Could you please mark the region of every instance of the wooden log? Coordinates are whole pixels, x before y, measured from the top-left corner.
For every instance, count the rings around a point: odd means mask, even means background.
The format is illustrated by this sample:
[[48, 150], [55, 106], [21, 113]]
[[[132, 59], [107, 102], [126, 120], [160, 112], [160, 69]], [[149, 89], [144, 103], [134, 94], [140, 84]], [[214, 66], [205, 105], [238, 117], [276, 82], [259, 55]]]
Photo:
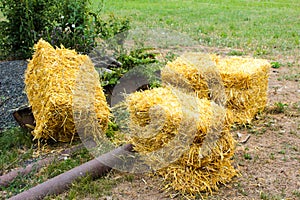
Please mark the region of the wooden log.
[[48, 195], [54, 195], [59, 194], [63, 192], [68, 189], [72, 182], [84, 176], [89, 175], [94, 179], [99, 177], [103, 175], [109, 171], [112, 168], [103, 164], [104, 163], [112, 163], [117, 164], [123, 162], [122, 157], [124, 155], [124, 151], [132, 151], [133, 149], [132, 144], [126, 144], [114, 150], [100, 156], [90, 161], [72, 169], [49, 180], [30, 189], [10, 198], [10, 200], [35, 200], [42, 199]]

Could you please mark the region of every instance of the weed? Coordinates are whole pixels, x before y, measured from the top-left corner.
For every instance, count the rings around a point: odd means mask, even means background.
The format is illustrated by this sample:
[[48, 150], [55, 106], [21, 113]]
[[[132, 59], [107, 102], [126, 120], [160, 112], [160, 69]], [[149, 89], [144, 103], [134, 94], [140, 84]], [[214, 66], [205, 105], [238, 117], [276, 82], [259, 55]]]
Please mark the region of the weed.
[[119, 128], [117, 124], [113, 122], [109, 122], [108, 125], [108, 127], [106, 131], [106, 136], [109, 138], [114, 138], [115, 132], [119, 130]]
[[289, 62], [287, 64], [288, 67], [292, 67], [294, 64], [295, 63]]
[[286, 153], [285, 150], [281, 150], [277, 153], [282, 154], [284, 155]]
[[300, 190], [294, 190], [292, 193], [293, 195], [300, 198]]
[[282, 161], [286, 162], [287, 161], [287, 157], [283, 156], [285, 157], [282, 157]]
[[101, 83], [103, 87], [108, 86], [114, 86], [119, 83], [119, 79], [123, 77], [130, 69], [131, 71], [130, 76], [134, 75], [137, 77], [143, 76], [141, 77], [147, 79], [151, 87], [156, 87], [161, 85], [154, 72], [160, 69], [161, 65], [155, 65], [158, 61], [155, 53], [149, 52], [152, 48], [144, 48], [133, 50], [129, 52], [125, 51], [122, 46], [120, 47], [113, 47], [116, 49], [121, 48], [121, 50], [118, 50], [115, 55], [120, 63], [122, 63], [121, 67], [114, 68], [110, 69], [111, 71], [103, 73], [101, 76]]
[[175, 60], [178, 56], [178, 55], [172, 52], [167, 52], [166, 57], [165, 55], [166, 60], [171, 62]]
[[279, 68], [283, 65], [278, 62], [271, 62], [271, 67], [274, 68], [278, 69]]
[[240, 184], [242, 183], [237, 183], [238, 191], [240, 193], [244, 196], [248, 196], [248, 195], [243, 186], [243, 185]]
[[263, 192], [262, 190], [260, 193], [260, 198], [264, 200], [269, 200], [270, 199], [268, 194]]
[[296, 81], [296, 82], [300, 80], [300, 73], [297, 73], [293, 74], [289, 74], [283, 75], [283, 77], [282, 78], [289, 81]]
[[246, 54], [242, 51], [232, 50], [226, 55], [233, 56], [241, 56]]
[[288, 106], [288, 104], [280, 102], [276, 102], [275, 104], [275, 108], [274, 109], [275, 113], [284, 113], [284, 112]]
[[270, 159], [274, 160], [275, 158], [275, 154], [273, 153], [271, 153], [269, 157], [270, 157]]
[[266, 193], [262, 191], [260, 193], [260, 199], [267, 200], [280, 200], [284, 199], [285, 195], [283, 192], [281, 195], [273, 195]]
[[137, 66], [144, 65], [157, 62], [156, 58], [156, 54], [148, 51], [154, 50], [151, 48], [143, 48], [139, 49], [136, 49], [131, 51], [127, 54], [126, 52], [119, 54], [119, 56], [117, 58], [118, 61], [122, 63], [122, 66], [123, 68], [128, 70], [133, 68]]
[[292, 146], [291, 149], [296, 152], [300, 151], [299, 150], [297, 146]]
[[259, 47], [258, 46], [254, 52], [254, 56], [263, 56], [268, 54], [268, 53], [267, 49]]
[[124, 177], [125, 181], [132, 182], [133, 182], [134, 178], [134, 175], [130, 174], [129, 174]]
[[244, 159], [248, 160], [252, 160], [252, 156], [248, 153], [245, 153], [244, 155]]

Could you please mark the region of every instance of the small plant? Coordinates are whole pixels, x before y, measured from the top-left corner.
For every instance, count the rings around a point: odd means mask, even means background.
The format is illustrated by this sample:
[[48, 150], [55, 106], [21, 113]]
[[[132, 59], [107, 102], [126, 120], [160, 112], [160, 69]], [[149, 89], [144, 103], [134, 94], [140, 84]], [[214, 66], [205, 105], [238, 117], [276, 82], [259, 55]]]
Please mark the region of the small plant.
[[109, 86], [116, 86], [114, 85], [118, 84], [120, 78], [127, 72], [129, 71], [123, 68], [112, 68], [110, 72], [104, 72], [102, 75], [101, 79], [101, 83], [102, 87]]
[[284, 112], [288, 106], [288, 104], [280, 102], [276, 102], [278, 103], [275, 103], [275, 111], [278, 113], [284, 113]]
[[271, 62], [271, 67], [277, 69], [281, 67], [282, 65], [278, 62]]
[[248, 160], [252, 160], [252, 157], [249, 153], [245, 153], [244, 156], [245, 159]]
[[167, 52], [166, 57], [165, 55], [166, 60], [171, 62], [175, 60], [179, 55], [176, 54], [172, 52]]
[[103, 87], [108, 86], [114, 86], [118, 83], [120, 78], [130, 70], [134, 68], [135, 69], [131, 72], [134, 73], [138, 73], [136, 74], [145, 76], [153, 87], [159, 85], [159, 83], [154, 79], [150, 76], [153, 72], [150, 68], [146, 69], [145, 66], [158, 62], [156, 58], [156, 54], [147, 51], [152, 49], [150, 48], [142, 48], [144, 49], [139, 49], [131, 51], [127, 53], [123, 50], [121, 50], [117, 51], [115, 57], [116, 55], [118, 62], [122, 63], [121, 67], [113, 68], [108, 72], [104, 72], [101, 76], [101, 84]]
[[254, 53], [255, 56], [261, 56], [269, 54], [268, 53], [267, 49], [264, 47], [257, 47]]
[[287, 64], [288, 67], [292, 67], [294, 64], [295, 63], [289, 62]]
[[125, 52], [120, 54], [117, 58], [118, 61], [122, 63], [122, 68], [126, 69], [128, 70], [140, 65], [143, 65], [151, 63], [157, 62], [156, 58], [156, 54], [148, 51], [154, 50], [151, 48], [140, 48], [142, 49], [137, 49], [129, 52], [128, 54]]
[[277, 153], [282, 154], [284, 155], [286, 153], [285, 150], [281, 150]]
[[242, 51], [233, 50], [229, 52], [228, 55], [231, 56], [241, 56], [245, 54], [243, 51]]
[[260, 198], [263, 200], [269, 200], [270, 199], [268, 194], [263, 192], [262, 190], [260, 193]]
[[119, 130], [119, 128], [117, 124], [113, 122], [109, 122], [108, 127], [106, 131], [106, 136], [109, 138], [114, 138], [115, 132]]
[[300, 190], [294, 190], [292, 193], [293, 195], [300, 198]]

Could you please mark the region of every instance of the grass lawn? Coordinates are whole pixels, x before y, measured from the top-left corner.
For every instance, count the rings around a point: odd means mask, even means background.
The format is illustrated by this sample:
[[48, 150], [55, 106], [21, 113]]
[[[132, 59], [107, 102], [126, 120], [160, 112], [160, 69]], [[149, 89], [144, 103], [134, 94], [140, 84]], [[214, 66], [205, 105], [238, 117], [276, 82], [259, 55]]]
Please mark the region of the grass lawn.
[[[199, 0], [191, 1], [167, 0], [163, 1], [155, 0], [148, 1], [136, 0], [130, 1], [118, 0], [104, 2], [104, 10], [105, 14], [110, 13], [129, 17], [132, 22], [133, 27], [162, 27], [179, 31], [187, 34], [205, 46], [222, 47], [227, 47], [237, 49], [241, 49], [247, 53], [256, 56], [271, 56], [281, 54], [289, 55], [298, 51], [300, 46], [300, 2], [296, 0], [257, 1], [247, 0], [231, 0], [219, 1], [213, 0], [209, 1]], [[94, 0], [94, 3], [98, 2]]]

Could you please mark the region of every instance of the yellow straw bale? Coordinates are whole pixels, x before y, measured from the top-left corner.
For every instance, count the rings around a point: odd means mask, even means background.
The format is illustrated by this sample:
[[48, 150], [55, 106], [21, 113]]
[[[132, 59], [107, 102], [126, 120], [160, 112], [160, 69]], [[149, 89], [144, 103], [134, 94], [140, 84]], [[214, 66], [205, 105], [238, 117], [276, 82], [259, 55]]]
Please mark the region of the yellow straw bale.
[[[210, 192], [217, 189], [219, 184], [223, 184], [230, 181], [237, 173], [233, 166], [231, 165], [232, 161], [231, 159], [234, 153], [235, 141], [232, 137], [229, 131], [230, 122], [225, 115], [224, 109], [208, 100], [196, 98], [196, 96], [191, 96], [181, 93], [175, 93], [169, 88], [157, 88], [155, 89], [133, 93], [126, 98], [130, 115], [132, 135], [127, 138], [134, 146], [135, 150], [142, 154], [155, 151], [167, 145], [178, 134], [179, 126], [183, 125], [182, 120], [185, 120], [183, 115], [184, 109], [190, 109], [190, 115], [194, 115], [197, 118], [195, 122], [190, 122], [184, 125], [190, 126], [192, 123], [196, 123], [196, 130], [192, 133], [194, 138], [188, 146], [188, 150], [181, 155], [178, 160], [163, 168], [157, 171], [157, 174], [163, 177], [166, 183], [166, 188], [172, 188], [181, 192], [193, 195], [200, 192]], [[157, 127], [161, 126], [160, 129], [151, 135], [147, 135], [147, 131], [142, 128], [154, 123]], [[159, 110], [160, 112], [151, 113], [153, 108]], [[162, 125], [157, 122], [162, 120]], [[189, 103], [181, 102], [183, 101], [190, 101]], [[189, 104], [195, 104], [189, 108]], [[216, 139], [212, 142], [208, 139]], [[188, 132], [188, 126], [185, 130]], [[217, 132], [210, 132], [214, 130]]]
[[[214, 64], [215, 68], [218, 72], [225, 89], [226, 99], [226, 107], [232, 111], [234, 116], [233, 121], [241, 124], [250, 123], [254, 116], [265, 108], [267, 101], [267, 93], [270, 64], [267, 60], [261, 59], [256, 59], [245, 57], [222, 57], [214, 55], [195, 53], [188, 54], [185, 54], [173, 61], [168, 63], [162, 71], [162, 80], [164, 84], [181, 85], [187, 85], [193, 89], [199, 98], [209, 98], [211, 91], [212, 83], [209, 88], [206, 80], [210, 78], [202, 68], [207, 67], [203, 61], [209, 57]], [[238, 118], [234, 115], [239, 115]], [[243, 116], [242, 113], [246, 113]]]
[[[174, 94], [170, 88], [156, 88], [154, 89], [141, 92], [136, 92], [130, 95], [126, 99], [130, 115], [131, 124], [130, 125], [131, 131], [137, 133], [131, 139], [131, 141], [134, 145], [135, 150], [142, 152], [142, 151], [149, 152], [160, 148], [176, 135], [183, 119], [182, 114], [183, 109], [188, 109], [179, 101], [177, 94]], [[194, 111], [197, 115], [197, 123], [194, 141], [201, 142], [211, 127], [212, 128], [221, 128], [222, 130], [228, 130], [232, 123], [227, 118], [225, 110], [221, 107], [212, 103], [208, 100], [190, 97], [186, 94], [184, 100], [188, 102], [188, 97], [194, 100], [193, 104], [197, 106]], [[148, 133], [147, 129], [151, 128], [146, 126], [150, 124], [154, 126], [155, 129], [151, 129], [152, 132]], [[184, 95], [183, 93], [179, 93], [180, 95]], [[145, 130], [141, 131], [145, 126]], [[144, 135], [137, 135], [142, 134]]]
[[[68, 50], [63, 47], [55, 49], [48, 43], [41, 39], [34, 47], [35, 51], [33, 57], [28, 64], [28, 67], [25, 74], [25, 88], [36, 122], [35, 130], [32, 133], [35, 139], [47, 139], [51, 138], [57, 141], [69, 142], [73, 139], [76, 133], [73, 117], [72, 105], [73, 101], [73, 91], [76, 86], [76, 77], [79, 72], [80, 74], [80, 66], [85, 64], [84, 69], [95, 76], [99, 76], [98, 75], [91, 61], [88, 56], [78, 54], [73, 50]], [[109, 119], [110, 112], [103, 92], [99, 82], [94, 82], [95, 92], [95, 97], [96, 101], [94, 106], [96, 111], [98, 120], [102, 129], [105, 130]], [[83, 101], [83, 107], [85, 106]]]
[[[153, 114], [160, 114], [157, 112], [155, 112], [155, 107], [164, 112], [162, 118], [163, 124], [159, 131], [153, 130], [155, 135], [151, 137], [151, 135], [142, 137], [133, 135], [130, 142], [134, 145], [135, 150], [142, 152], [150, 152], [162, 147], [166, 143], [172, 138], [176, 135], [177, 129], [179, 125], [181, 120], [182, 110], [180, 103], [176, 97], [176, 96], [172, 94], [172, 91], [164, 88], [158, 88], [151, 90], [147, 90], [143, 92], [137, 92], [131, 95], [126, 98], [130, 115], [131, 122], [130, 126], [132, 131], [138, 133], [141, 131], [134, 127], [138, 127], [141, 129], [151, 123], [160, 123], [154, 119]], [[150, 116], [151, 116], [150, 111], [151, 107], [152, 117], [153, 117], [152, 122]], [[144, 130], [142, 133], [146, 134]]]
[[202, 158], [200, 158], [199, 152], [201, 152], [202, 144], [200, 143], [193, 143], [190, 148], [190, 150], [183, 155], [180, 159], [166, 167], [157, 171], [156, 173], [164, 178], [164, 180], [166, 183], [166, 188], [172, 188], [179, 191], [184, 194], [189, 194], [193, 196], [202, 192], [207, 192], [212, 193], [212, 191], [218, 190], [218, 186], [230, 182], [234, 176], [238, 175], [237, 170], [233, 167], [232, 162], [232, 157], [234, 153], [235, 142], [231, 134], [227, 130], [223, 135], [218, 141], [216, 145], [212, 150], [211, 154]]

